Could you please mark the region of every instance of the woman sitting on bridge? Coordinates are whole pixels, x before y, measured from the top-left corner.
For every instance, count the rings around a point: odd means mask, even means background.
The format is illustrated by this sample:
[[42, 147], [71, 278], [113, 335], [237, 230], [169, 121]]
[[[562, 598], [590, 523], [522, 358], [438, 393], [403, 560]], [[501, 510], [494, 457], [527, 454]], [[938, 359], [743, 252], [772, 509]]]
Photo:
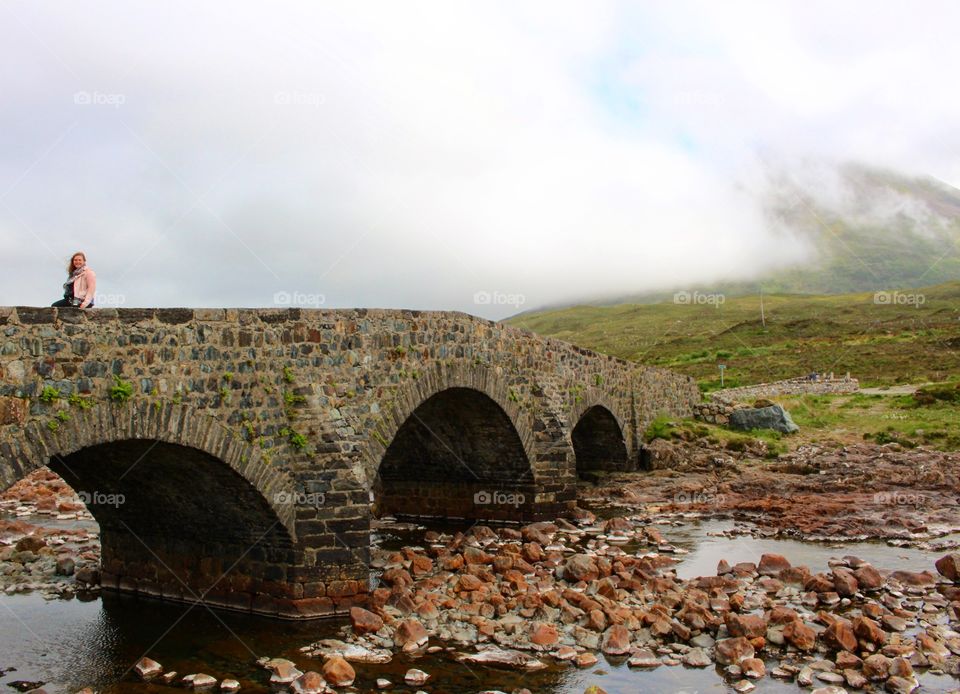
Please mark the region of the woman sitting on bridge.
[[82, 309], [93, 307], [96, 284], [96, 276], [93, 270], [86, 265], [86, 258], [84, 252], [76, 252], [72, 256], [67, 268], [68, 280], [64, 284], [64, 298], [51, 305], [55, 307], [78, 307]]

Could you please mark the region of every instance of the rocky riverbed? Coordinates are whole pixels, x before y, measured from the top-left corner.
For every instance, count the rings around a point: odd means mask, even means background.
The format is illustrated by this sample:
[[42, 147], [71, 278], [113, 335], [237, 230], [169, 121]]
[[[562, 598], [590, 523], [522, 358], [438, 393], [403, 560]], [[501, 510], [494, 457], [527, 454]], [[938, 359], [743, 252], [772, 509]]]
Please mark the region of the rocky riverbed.
[[[554, 691], [557, 672], [583, 672], [582, 682], [616, 691], [638, 691], [664, 671], [702, 672], [706, 682], [722, 680], [729, 690], [804, 688], [824, 693], [846, 691], [914, 692], [922, 683], [956, 684], [960, 668], [960, 555], [951, 552], [960, 522], [957, 505], [958, 455], [869, 444], [805, 447], [771, 460], [760, 447], [729, 451], [697, 440], [654, 443], [654, 469], [644, 473], [590, 475], [580, 494], [596, 513], [582, 509], [569, 518], [520, 526], [475, 525], [459, 531], [425, 528], [388, 519], [378, 522], [373, 564], [378, 583], [367, 606], [355, 608], [338, 632], [305, 641], [296, 653], [252, 653], [247, 667], [262, 671], [272, 687], [305, 694], [329, 691], [482, 691], [489, 672], [515, 673], [508, 691]], [[9, 517], [0, 528], [0, 573], [5, 592], [38, 589], [53, 597], [94, 586], [99, 547], [88, 516], [70, 489], [50, 473], [39, 473], [12, 489], [0, 502]], [[680, 571], [686, 551], [671, 535], [695, 517], [737, 520], [734, 532], [793, 539], [828, 539], [846, 545], [865, 538], [941, 552], [906, 568], [875, 565], [841, 550], [813, 570], [772, 551], [737, 564], [718, 555], [715, 569], [699, 577]], [[147, 659], [127, 663], [150, 685], [232, 690], [251, 680], [245, 672], [180, 672]], [[478, 687], [450, 686], [453, 667], [476, 675]], [[619, 668], [634, 672], [625, 688], [610, 685], [609, 670]]]
[[76, 594], [95, 594], [99, 589], [100, 544], [99, 529], [79, 497], [60, 477], [45, 469], [40, 469], [16, 484], [0, 496], [0, 565], [0, 590], [7, 594], [38, 590], [51, 597], [71, 597]]
[[765, 442], [757, 440], [743, 447], [721, 448], [706, 439], [658, 441], [650, 443], [652, 470], [645, 474], [594, 474], [595, 484], [582, 485], [580, 497], [586, 501], [657, 513], [684, 513], [702, 516], [726, 516], [751, 522], [762, 534], [810, 540], [889, 540], [904, 544], [929, 544], [960, 529], [960, 454], [919, 447], [907, 450], [895, 443], [880, 445], [869, 443], [806, 445], [776, 458], [768, 458]]

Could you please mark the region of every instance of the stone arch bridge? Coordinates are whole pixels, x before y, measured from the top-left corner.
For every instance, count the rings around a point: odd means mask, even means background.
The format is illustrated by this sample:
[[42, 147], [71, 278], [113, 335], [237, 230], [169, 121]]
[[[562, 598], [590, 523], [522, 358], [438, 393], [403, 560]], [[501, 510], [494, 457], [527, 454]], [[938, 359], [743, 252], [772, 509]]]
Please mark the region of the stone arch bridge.
[[315, 617], [339, 612], [367, 599], [371, 516], [379, 514], [522, 520], [558, 515], [575, 506], [578, 471], [636, 469], [644, 430], [656, 414], [688, 415], [700, 396], [692, 380], [662, 369], [648, 368], [461, 313], [376, 310], [227, 309], [109, 309], [88, 311], [0, 307], [0, 488], [5, 489], [39, 466], [50, 466], [81, 494], [102, 529], [102, 587], [285, 617]]

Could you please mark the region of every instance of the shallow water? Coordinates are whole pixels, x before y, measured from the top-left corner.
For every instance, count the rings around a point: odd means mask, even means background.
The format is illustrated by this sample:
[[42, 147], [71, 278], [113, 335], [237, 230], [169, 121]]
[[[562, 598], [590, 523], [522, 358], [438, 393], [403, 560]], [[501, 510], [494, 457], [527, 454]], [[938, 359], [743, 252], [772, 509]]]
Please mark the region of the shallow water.
[[[336, 638], [344, 621], [289, 622], [112, 594], [85, 603], [75, 599], [47, 601], [37, 595], [0, 596], [0, 668], [17, 667], [0, 678], [5, 685], [16, 680], [43, 681], [48, 692], [73, 692], [86, 685], [110, 694], [169, 690], [168, 686], [140, 684], [128, 669], [145, 654], [183, 675], [202, 671], [219, 678], [233, 677], [241, 682], [244, 691], [269, 691], [268, 674], [254, 663], [259, 656], [283, 656], [295, 661], [301, 670], [320, 669], [322, 662], [302, 657], [297, 649], [321, 638]], [[732, 691], [715, 668], [697, 669], [663, 666], [652, 671], [629, 670], [623, 658], [604, 660], [584, 671], [563, 664], [526, 674], [454, 663], [450, 652], [414, 659], [398, 655], [390, 665], [356, 665], [358, 691], [372, 691], [376, 677], [385, 677], [397, 683], [392, 691], [414, 691], [402, 683], [403, 672], [414, 666], [434, 675], [423, 691], [469, 694], [493, 688], [508, 692], [517, 687], [559, 694], [579, 693], [593, 683], [610, 692], [717, 692]], [[839, 545], [744, 537], [727, 538], [708, 535], [733, 526], [730, 521], [689, 522], [681, 527], [658, 526], [669, 541], [689, 551], [677, 569], [681, 577], [714, 574], [718, 560], [756, 562], [764, 551], [782, 554], [796, 564], [805, 563], [814, 571], [826, 569], [829, 558], [854, 554], [880, 568], [931, 569], [939, 553], [891, 547], [881, 543], [858, 543]], [[953, 677], [924, 675], [922, 692], [944, 692], [959, 686]], [[797, 692], [797, 686], [768, 678], [758, 681], [756, 692]], [[387, 546], [420, 533], [384, 533]]]

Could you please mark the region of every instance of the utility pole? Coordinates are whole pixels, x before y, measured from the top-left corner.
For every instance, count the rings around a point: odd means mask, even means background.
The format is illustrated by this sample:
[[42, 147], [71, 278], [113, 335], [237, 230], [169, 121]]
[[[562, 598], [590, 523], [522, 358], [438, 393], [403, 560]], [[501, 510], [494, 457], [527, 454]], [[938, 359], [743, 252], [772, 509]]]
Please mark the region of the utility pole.
[[763, 298], [763, 289], [761, 284], [760, 289], [760, 302], [761, 316], [762, 326], [765, 330], [765, 318]]

